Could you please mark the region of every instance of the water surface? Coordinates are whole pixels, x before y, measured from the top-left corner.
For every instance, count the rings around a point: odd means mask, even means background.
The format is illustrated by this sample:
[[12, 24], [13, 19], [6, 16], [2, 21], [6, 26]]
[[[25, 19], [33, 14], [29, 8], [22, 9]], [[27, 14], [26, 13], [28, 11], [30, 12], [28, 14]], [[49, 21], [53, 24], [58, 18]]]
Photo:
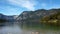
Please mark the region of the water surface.
[[50, 27], [43, 25], [39, 25], [35, 24], [34, 26], [34, 24], [30, 25], [24, 24], [23, 25], [19, 24], [15, 23], [17, 24], [11, 24], [13, 25], [9, 24], [11, 25], [6, 24], [6, 26], [4, 26], [0, 27], [0, 34], [60, 34], [60, 31], [58, 27]]

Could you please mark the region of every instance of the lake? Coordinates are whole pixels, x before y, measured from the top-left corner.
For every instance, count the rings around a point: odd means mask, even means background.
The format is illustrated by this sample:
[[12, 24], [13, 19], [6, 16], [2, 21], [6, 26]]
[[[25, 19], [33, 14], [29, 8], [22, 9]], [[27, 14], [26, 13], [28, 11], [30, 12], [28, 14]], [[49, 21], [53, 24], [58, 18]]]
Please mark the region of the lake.
[[16, 24], [11, 24], [13, 25], [9, 24], [11, 25], [7, 24], [4, 26], [0, 26], [0, 34], [60, 34], [60, 30], [59, 27], [54, 27], [50, 26], [52, 27], [43, 25], [39, 24], [41, 25], [35, 24], [36, 25], [32, 24], [33, 25], [23, 24], [23, 25], [15, 23]]

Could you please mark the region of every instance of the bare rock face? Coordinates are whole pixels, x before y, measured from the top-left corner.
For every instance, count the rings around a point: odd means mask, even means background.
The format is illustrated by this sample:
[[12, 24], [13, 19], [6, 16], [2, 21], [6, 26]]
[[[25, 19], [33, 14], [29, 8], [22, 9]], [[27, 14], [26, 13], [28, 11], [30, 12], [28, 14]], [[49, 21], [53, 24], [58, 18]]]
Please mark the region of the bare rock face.
[[36, 22], [37, 22], [43, 17], [48, 16], [54, 14], [58, 12], [60, 12], [60, 9], [52, 9], [48, 10], [42, 9], [38, 9], [40, 10], [30, 11], [24, 11], [18, 16], [16, 20], [20, 22], [33, 22], [31, 21]]

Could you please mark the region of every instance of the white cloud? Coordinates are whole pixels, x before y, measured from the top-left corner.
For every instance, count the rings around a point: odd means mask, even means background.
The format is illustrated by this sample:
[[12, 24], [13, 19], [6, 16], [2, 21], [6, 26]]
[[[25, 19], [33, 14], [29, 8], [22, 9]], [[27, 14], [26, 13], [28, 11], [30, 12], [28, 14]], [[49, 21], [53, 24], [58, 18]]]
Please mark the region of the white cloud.
[[15, 5], [19, 6], [24, 7], [30, 10], [34, 10], [35, 8], [34, 9], [35, 3], [31, 1], [34, 1], [32, 0], [8, 0], [9, 2], [10, 3], [14, 5]]

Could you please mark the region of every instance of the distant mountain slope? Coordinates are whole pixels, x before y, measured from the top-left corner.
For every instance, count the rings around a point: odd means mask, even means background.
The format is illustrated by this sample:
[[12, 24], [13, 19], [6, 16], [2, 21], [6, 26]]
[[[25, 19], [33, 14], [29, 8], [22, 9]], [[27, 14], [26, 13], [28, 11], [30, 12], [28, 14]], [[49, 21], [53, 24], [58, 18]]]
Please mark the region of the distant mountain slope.
[[11, 16], [4, 15], [0, 13], [0, 19], [9, 21], [13, 21], [17, 18], [16, 17], [15, 15]]
[[37, 9], [39, 10], [31, 11], [25, 11], [18, 16], [17, 19], [18, 21], [23, 22], [30, 21], [30, 22], [34, 21], [35, 22], [36, 21], [37, 22], [43, 17], [48, 16], [54, 14], [58, 12], [60, 12], [60, 9], [52, 9], [48, 10], [42, 9]]

